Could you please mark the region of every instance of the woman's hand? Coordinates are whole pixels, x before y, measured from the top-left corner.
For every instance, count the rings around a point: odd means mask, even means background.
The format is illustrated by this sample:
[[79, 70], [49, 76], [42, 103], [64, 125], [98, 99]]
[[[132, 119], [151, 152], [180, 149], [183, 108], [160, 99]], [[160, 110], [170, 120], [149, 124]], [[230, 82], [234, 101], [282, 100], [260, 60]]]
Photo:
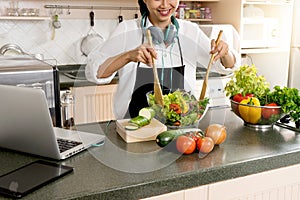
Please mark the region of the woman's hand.
[[227, 55], [229, 50], [228, 45], [228, 44], [221, 40], [220, 40], [218, 45], [216, 47], [216, 42], [213, 38], [213, 40], [211, 40], [211, 49], [210, 53], [213, 54], [215, 54], [214, 61], [215, 61]]
[[220, 40], [218, 45], [216, 45], [216, 43], [214, 39], [212, 40], [211, 41], [211, 49], [210, 53], [213, 54], [215, 54], [214, 61], [221, 59], [221, 61], [225, 68], [231, 68], [233, 67], [235, 62], [235, 58], [231, 52], [229, 50], [228, 44], [222, 40]]
[[150, 44], [145, 43], [134, 49], [120, 54], [109, 58], [103, 63], [99, 67], [97, 73], [97, 78], [106, 78], [110, 76], [115, 72], [130, 62], [141, 62], [146, 64], [150, 66], [152, 66], [152, 55], [154, 59], [157, 59], [157, 53], [155, 49], [149, 45]]
[[146, 43], [141, 45], [135, 49], [128, 52], [130, 57], [130, 60], [134, 62], [141, 62], [143, 63], [151, 66], [153, 64], [152, 61], [152, 56], [155, 59], [157, 59], [157, 53], [155, 49], [148, 44]]

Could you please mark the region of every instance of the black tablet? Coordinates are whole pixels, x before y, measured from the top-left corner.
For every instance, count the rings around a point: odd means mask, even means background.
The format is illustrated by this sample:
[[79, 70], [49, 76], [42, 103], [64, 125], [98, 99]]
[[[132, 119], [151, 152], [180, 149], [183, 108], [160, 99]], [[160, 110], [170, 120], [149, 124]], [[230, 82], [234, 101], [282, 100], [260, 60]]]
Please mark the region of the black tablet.
[[39, 160], [19, 168], [1, 176], [0, 177], [0, 194], [10, 197], [15, 198], [20, 198], [48, 183], [57, 179], [73, 171], [73, 167], [63, 165], [46, 161]]

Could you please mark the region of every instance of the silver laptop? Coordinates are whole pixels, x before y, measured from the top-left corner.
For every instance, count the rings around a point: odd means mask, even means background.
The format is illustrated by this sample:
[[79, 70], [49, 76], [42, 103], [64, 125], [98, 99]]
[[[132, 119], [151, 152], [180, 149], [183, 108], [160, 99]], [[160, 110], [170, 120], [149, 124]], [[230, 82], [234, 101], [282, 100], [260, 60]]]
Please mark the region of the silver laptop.
[[[84, 150], [93, 145], [104, 142], [106, 136], [99, 134], [95, 134], [79, 131], [68, 130], [56, 127], [53, 127], [52, 121], [43, 89], [26, 88], [14, 86], [0, 85], [0, 147], [28, 153], [50, 158], [58, 160], [65, 159], [79, 152]], [[73, 147], [69, 149], [65, 146]]]

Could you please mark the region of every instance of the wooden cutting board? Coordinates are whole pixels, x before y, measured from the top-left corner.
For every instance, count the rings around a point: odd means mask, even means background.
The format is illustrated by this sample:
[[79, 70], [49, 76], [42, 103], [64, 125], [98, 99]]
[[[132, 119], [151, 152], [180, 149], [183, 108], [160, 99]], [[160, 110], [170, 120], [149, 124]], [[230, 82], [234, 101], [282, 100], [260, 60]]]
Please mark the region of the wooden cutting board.
[[155, 119], [153, 119], [152, 118], [151, 123], [136, 130], [127, 130], [126, 131], [125, 126], [128, 125], [129, 119], [124, 119], [122, 120], [117, 120], [116, 123], [116, 130], [126, 143], [140, 142], [147, 141], [155, 140], [157, 135], [164, 131], [168, 130], [167, 129], [166, 125], [162, 124], [162, 123]]

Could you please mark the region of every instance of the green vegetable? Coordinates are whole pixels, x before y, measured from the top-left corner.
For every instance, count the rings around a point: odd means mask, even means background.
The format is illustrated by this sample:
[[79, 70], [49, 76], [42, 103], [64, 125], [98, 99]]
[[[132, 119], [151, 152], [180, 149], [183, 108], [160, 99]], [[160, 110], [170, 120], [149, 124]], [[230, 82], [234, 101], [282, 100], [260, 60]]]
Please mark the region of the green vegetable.
[[[263, 76], [256, 76], [257, 69], [253, 64], [252, 66], [244, 65], [234, 72], [234, 75], [230, 81], [226, 84], [225, 88], [226, 96], [229, 96], [231, 98], [235, 95], [240, 93], [244, 95], [247, 94], [254, 94], [255, 97], [259, 99], [261, 105], [265, 105], [269, 103], [275, 103], [281, 107], [284, 113], [289, 114], [293, 121], [298, 121], [300, 118], [300, 98], [298, 89], [285, 87], [275, 86], [272, 92], [269, 87], [269, 83], [267, 82]], [[263, 124], [265, 122], [260, 120], [259, 124]], [[280, 116], [278, 115], [274, 118], [279, 118]]]
[[269, 102], [273, 102], [281, 106], [283, 112], [289, 114], [292, 120], [295, 121], [299, 120], [300, 118], [300, 101], [299, 90], [295, 88], [282, 87], [282, 88], [279, 86], [275, 86], [274, 89], [274, 91], [268, 93], [267, 96], [266, 100]]
[[199, 133], [203, 136], [204, 136], [204, 134], [202, 130], [197, 128], [191, 128], [187, 129], [181, 129], [171, 130], [165, 131], [156, 136], [156, 142], [160, 147], [164, 147], [166, 146], [174, 140], [179, 136], [185, 134], [196, 132]]
[[266, 94], [270, 91], [269, 86], [270, 88], [270, 85], [266, 80], [264, 76], [258, 76], [257, 73], [257, 69], [253, 64], [252, 66], [244, 65], [245, 66], [241, 66], [238, 70], [234, 71], [234, 74], [230, 81], [226, 84], [225, 88], [226, 96], [232, 97], [237, 94], [243, 94], [244, 96], [247, 94], [254, 94], [260, 101], [263, 106], [265, 103]]
[[137, 127], [141, 127], [149, 124], [150, 122], [150, 120], [145, 117], [141, 116], [136, 116], [138, 117], [135, 117], [129, 120], [129, 124], [133, 124], [139, 126]]
[[134, 124], [129, 124], [131, 125], [126, 125], [125, 128], [127, 130], [133, 131], [139, 129], [139, 126], [138, 126]]
[[155, 111], [154, 109], [150, 107], [145, 107], [147, 108], [143, 108], [140, 110], [138, 115], [141, 116], [142, 116], [148, 119], [148, 120], [152, 120], [152, 119], [155, 115]]

